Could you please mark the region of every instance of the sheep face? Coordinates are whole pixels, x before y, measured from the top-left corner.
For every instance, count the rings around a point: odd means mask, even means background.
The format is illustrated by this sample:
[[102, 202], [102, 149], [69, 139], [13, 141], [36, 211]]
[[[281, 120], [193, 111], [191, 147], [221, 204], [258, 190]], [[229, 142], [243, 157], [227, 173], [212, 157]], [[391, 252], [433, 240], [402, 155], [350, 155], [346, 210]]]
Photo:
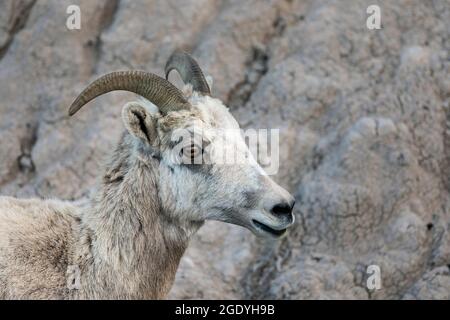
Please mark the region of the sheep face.
[[[153, 110], [152, 105], [145, 102], [127, 104], [124, 108], [123, 116], [126, 127], [136, 138], [138, 156], [142, 158], [151, 157], [158, 159], [159, 195], [164, 214], [169, 215], [172, 221], [189, 222], [202, 222], [209, 219], [231, 223], [247, 228], [257, 235], [273, 238], [280, 238], [294, 221], [292, 210], [294, 199], [290, 194], [271, 179], [252, 157], [241, 133], [237, 122], [220, 100], [194, 93], [189, 99], [192, 109], [173, 112], [163, 116]], [[233, 157], [225, 159], [225, 154]]]

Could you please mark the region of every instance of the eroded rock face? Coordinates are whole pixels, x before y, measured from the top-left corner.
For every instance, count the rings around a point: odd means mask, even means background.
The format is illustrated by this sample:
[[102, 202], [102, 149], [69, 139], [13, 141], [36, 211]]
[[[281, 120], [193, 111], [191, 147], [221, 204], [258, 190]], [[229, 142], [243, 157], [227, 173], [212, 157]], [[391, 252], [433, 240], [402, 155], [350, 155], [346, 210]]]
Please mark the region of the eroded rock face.
[[[382, 10], [382, 30], [366, 29], [366, 9], [373, 1], [185, 1], [120, 0], [108, 1], [7, 0], [0, 2], [0, 194], [22, 197], [55, 197], [65, 199], [85, 199], [93, 189], [103, 161], [123, 129], [119, 116], [122, 105], [134, 96], [122, 93], [112, 93], [94, 101], [91, 106], [69, 121], [67, 107], [86, 84], [103, 73], [126, 68], [144, 69], [162, 75], [165, 61], [176, 47], [192, 50], [206, 73], [214, 77], [214, 94], [226, 102], [244, 128], [281, 128], [281, 168], [275, 179], [297, 196], [297, 224], [292, 232], [279, 243], [263, 242], [241, 228], [212, 222], [200, 230], [183, 259], [170, 298], [275, 298], [298, 299], [333, 298], [379, 299], [450, 298], [450, 182], [450, 59], [450, 6], [447, 1], [377, 1]], [[66, 7], [76, 3], [82, 8], [82, 30], [73, 32], [66, 28]], [[373, 291], [367, 289], [367, 265], [377, 264], [381, 269], [382, 289]]]

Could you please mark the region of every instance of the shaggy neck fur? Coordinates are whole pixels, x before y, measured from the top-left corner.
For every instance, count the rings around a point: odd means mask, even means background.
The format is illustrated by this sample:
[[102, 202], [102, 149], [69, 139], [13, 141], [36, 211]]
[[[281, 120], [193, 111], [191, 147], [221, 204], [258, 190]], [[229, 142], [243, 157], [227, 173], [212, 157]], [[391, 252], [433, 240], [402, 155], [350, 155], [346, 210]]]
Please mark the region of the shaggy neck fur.
[[107, 298], [152, 299], [164, 297], [171, 288], [179, 262], [187, 246], [189, 237], [199, 228], [198, 224], [170, 220], [163, 211], [158, 193], [159, 178], [158, 174], [159, 162], [156, 158], [144, 160], [136, 154], [135, 143], [129, 134], [125, 132], [105, 173], [102, 184], [80, 231], [80, 248], [85, 248], [76, 254], [75, 260], [80, 260], [82, 278], [81, 281], [82, 289], [75, 292], [78, 298]]

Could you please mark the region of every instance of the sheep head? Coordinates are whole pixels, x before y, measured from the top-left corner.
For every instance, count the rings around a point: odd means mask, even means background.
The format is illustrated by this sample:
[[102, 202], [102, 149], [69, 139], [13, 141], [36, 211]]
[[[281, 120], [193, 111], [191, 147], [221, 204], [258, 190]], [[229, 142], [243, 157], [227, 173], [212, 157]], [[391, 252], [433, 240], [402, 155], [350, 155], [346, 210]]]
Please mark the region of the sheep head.
[[[72, 116], [85, 104], [99, 95], [115, 90], [127, 90], [141, 95], [145, 101], [127, 103], [123, 108], [122, 117], [125, 126], [134, 142], [134, 154], [142, 161], [157, 166], [159, 179], [158, 190], [162, 211], [171, 221], [190, 222], [202, 222], [206, 220], [217, 220], [243, 226], [259, 236], [280, 238], [294, 221], [292, 210], [295, 200], [288, 192], [274, 182], [264, 171], [253, 158], [240, 132], [238, 123], [221, 101], [212, 97], [210, 87], [196, 61], [188, 53], [176, 51], [169, 60], [166, 66], [166, 79], [171, 70], [177, 70], [186, 85], [182, 92], [167, 80], [143, 71], [131, 71], [117, 72], [101, 77], [86, 88], [74, 102], [68, 112]], [[233, 154], [234, 162], [224, 162], [224, 155]]]

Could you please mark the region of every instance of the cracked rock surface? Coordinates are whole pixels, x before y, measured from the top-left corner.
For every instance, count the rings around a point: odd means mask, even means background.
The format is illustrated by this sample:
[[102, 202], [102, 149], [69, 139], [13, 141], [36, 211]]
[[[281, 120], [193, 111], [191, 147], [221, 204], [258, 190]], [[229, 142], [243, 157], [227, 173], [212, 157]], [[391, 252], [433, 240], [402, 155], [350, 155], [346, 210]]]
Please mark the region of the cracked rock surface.
[[[112, 0], [4, 0], [0, 4], [0, 194], [21, 197], [53, 197], [72, 200], [87, 199], [95, 186], [99, 169], [123, 129], [120, 119], [120, 107], [135, 96], [124, 93], [111, 93], [93, 101], [91, 106], [69, 121], [67, 107], [85, 85], [103, 73], [127, 68], [144, 69], [162, 75], [165, 61], [175, 48], [182, 47], [192, 51], [206, 73], [214, 77], [214, 95], [224, 100], [244, 128], [280, 128], [280, 170], [274, 178], [296, 196], [296, 225], [286, 238], [277, 243], [261, 241], [240, 227], [208, 222], [193, 240], [182, 262], [169, 298], [393, 299], [450, 299], [450, 3], [445, 0], [416, 1], [239, 0]], [[66, 7], [72, 4], [81, 5], [83, 29], [73, 32], [66, 28]], [[366, 7], [378, 3], [382, 12], [382, 30], [367, 30]], [[381, 271], [381, 290], [369, 290], [366, 285], [368, 265], [378, 265]]]

